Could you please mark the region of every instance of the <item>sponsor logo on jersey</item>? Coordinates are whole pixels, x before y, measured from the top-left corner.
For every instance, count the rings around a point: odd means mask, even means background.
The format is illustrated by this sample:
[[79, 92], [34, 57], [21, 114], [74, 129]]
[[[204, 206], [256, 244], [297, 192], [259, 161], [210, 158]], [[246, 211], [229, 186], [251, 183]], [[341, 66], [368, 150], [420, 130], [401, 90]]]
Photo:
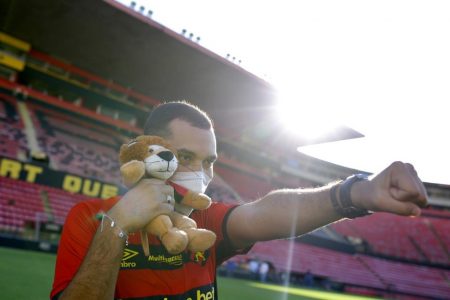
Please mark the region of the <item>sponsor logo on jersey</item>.
[[148, 257], [148, 261], [150, 262], [163, 263], [173, 266], [181, 266], [183, 263], [183, 258], [182, 254], [175, 255], [171, 256], [166, 256], [165, 254], [161, 254], [159, 255], [151, 255]]
[[[193, 300], [212, 300], [217, 299], [215, 289], [216, 288], [212, 285], [208, 285], [194, 289], [190, 291], [185, 294], [181, 295], [167, 296], [162, 299], [164, 300], [180, 299]], [[145, 298], [147, 299], [160, 299], [162, 298], [151, 297]]]
[[203, 266], [206, 265], [210, 255], [210, 250], [194, 252], [186, 251], [175, 255], [168, 253], [162, 245], [150, 245], [150, 255], [147, 257], [143, 254], [142, 249], [140, 244], [132, 244], [125, 248], [124, 251], [121, 263], [121, 269], [142, 269], [165, 270], [172, 270], [182, 268], [185, 263], [195, 263]]

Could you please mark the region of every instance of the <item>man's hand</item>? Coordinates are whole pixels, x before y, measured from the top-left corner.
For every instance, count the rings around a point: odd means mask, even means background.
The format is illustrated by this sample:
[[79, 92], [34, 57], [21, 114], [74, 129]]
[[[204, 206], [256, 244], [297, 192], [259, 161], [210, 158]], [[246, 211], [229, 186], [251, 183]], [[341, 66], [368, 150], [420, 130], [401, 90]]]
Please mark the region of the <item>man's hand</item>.
[[134, 232], [145, 227], [148, 223], [156, 217], [162, 214], [168, 214], [174, 210], [174, 200], [168, 201], [170, 199], [174, 199], [174, 192], [172, 187], [165, 184], [165, 182], [157, 179], [143, 179], [134, 187], [127, 192], [122, 198], [108, 213], [109, 216], [114, 219], [119, 226], [127, 232]]
[[420, 207], [425, 207], [427, 204], [427, 195], [426, 190], [422, 182], [419, 178], [413, 166], [409, 163], [395, 162], [380, 173], [376, 175], [369, 181], [361, 181], [354, 184], [351, 191], [352, 202], [356, 207], [363, 208], [373, 211], [377, 211], [388, 212], [400, 215], [409, 216], [419, 216], [421, 212]]

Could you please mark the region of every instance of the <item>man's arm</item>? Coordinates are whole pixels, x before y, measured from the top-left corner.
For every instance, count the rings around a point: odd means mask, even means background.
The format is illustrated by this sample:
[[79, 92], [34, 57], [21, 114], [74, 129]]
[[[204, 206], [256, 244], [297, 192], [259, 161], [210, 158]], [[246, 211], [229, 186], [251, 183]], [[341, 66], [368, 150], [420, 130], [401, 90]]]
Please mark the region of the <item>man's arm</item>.
[[125, 241], [124, 239], [119, 238], [119, 227], [110, 227], [111, 221], [105, 217], [103, 231], [98, 230], [92, 242], [87, 254], [76, 275], [58, 299], [113, 299], [116, 281], [123, 252]]
[[[167, 197], [169, 194], [173, 199], [173, 188], [164, 184], [162, 181], [151, 179], [144, 179], [135, 187], [126, 193], [117, 204], [106, 213], [115, 222], [115, 226], [111, 228], [111, 220], [105, 217], [103, 221], [103, 230], [99, 227], [77, 272], [71, 281], [60, 296], [59, 299], [113, 299], [114, 292], [121, 260], [122, 258], [125, 240], [119, 236], [120, 231], [129, 232], [134, 232], [144, 227], [155, 217], [162, 214], [169, 214], [173, 209], [173, 205], [168, 204]], [[76, 240], [77, 236], [69, 237]]]
[[[314, 189], [294, 189], [273, 191], [257, 201], [240, 206], [233, 211], [228, 220], [227, 229], [230, 239], [234, 246], [240, 248], [245, 247], [259, 241], [291, 237], [297, 236], [311, 231], [338, 220], [342, 217], [334, 209], [330, 197], [331, 186]], [[425, 189], [412, 165], [396, 162], [368, 181], [355, 182], [351, 190], [351, 198], [355, 207], [367, 209], [373, 211], [383, 211], [403, 215], [410, 215], [419, 216], [420, 208], [426, 205], [427, 197]]]

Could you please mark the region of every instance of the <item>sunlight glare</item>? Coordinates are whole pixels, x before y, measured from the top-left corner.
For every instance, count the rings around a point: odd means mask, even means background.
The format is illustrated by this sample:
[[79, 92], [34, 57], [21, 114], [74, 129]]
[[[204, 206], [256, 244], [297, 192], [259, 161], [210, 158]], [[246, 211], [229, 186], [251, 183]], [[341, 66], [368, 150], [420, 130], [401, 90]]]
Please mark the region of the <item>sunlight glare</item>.
[[281, 122], [285, 125], [285, 129], [289, 132], [307, 140], [313, 140], [330, 133], [334, 131], [339, 124], [333, 112], [334, 110], [330, 104], [325, 101], [321, 101], [318, 99], [303, 99], [295, 92], [289, 92], [290, 89], [283, 89], [278, 92], [277, 103], [277, 113]]

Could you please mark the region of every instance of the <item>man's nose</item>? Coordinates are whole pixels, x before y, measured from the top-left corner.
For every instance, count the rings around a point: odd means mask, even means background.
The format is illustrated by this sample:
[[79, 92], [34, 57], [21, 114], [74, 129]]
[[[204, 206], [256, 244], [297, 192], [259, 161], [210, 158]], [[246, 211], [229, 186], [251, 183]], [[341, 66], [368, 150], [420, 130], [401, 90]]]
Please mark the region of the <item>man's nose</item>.
[[158, 156], [162, 159], [166, 160], [167, 161], [171, 161], [173, 159], [174, 155], [171, 151], [163, 151], [159, 153], [158, 152]]

